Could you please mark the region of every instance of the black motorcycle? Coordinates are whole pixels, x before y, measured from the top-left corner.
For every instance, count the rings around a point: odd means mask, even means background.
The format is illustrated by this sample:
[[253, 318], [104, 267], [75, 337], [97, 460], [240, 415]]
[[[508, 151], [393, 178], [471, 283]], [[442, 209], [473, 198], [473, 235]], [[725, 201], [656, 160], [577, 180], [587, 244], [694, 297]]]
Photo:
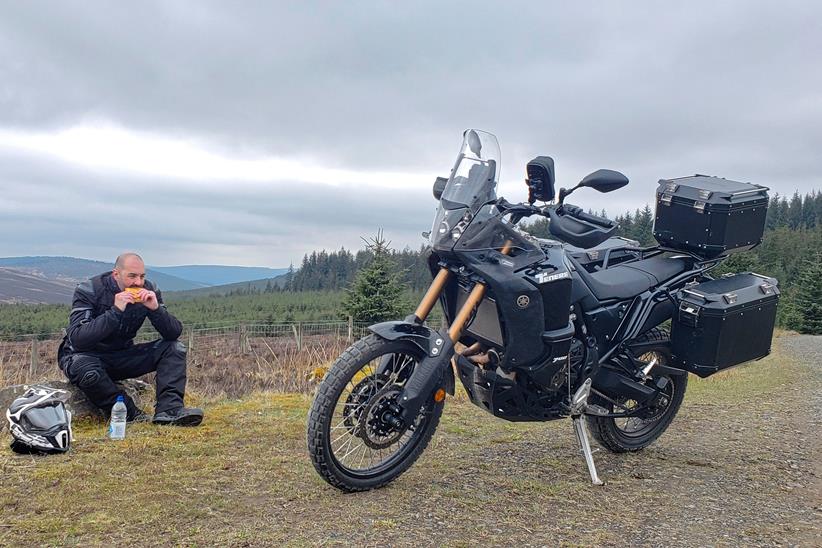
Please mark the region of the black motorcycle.
[[[338, 358], [319, 385], [308, 419], [308, 448], [315, 468], [326, 481], [345, 492], [383, 487], [410, 467], [426, 447], [439, 422], [447, 394], [453, 395], [457, 376], [472, 402], [495, 416], [512, 421], [545, 421], [571, 416], [594, 485], [600, 483], [591, 453], [588, 434], [612, 452], [639, 451], [665, 432], [683, 402], [689, 371], [704, 377], [769, 353], [778, 296], [777, 280], [751, 272], [713, 279], [708, 272], [734, 251], [749, 249], [761, 242], [768, 199], [765, 187], [700, 175], [660, 181], [654, 230], [659, 246], [645, 247], [614, 235], [617, 224], [564, 202], [568, 195], [582, 186], [609, 193], [629, 183], [623, 174], [609, 170], [595, 171], [570, 190], [561, 189], [555, 202], [553, 159], [541, 155], [527, 165], [528, 204], [513, 204], [496, 195], [501, 158], [495, 136], [468, 129], [450, 177], [437, 179], [433, 194], [440, 204], [430, 233], [432, 283], [415, 312], [404, 320], [371, 325], [371, 334], [353, 344]], [[536, 239], [517, 227], [520, 220], [535, 215], [548, 217], [552, 239]], [[436, 302], [441, 302], [448, 327], [438, 331], [424, 324]]]

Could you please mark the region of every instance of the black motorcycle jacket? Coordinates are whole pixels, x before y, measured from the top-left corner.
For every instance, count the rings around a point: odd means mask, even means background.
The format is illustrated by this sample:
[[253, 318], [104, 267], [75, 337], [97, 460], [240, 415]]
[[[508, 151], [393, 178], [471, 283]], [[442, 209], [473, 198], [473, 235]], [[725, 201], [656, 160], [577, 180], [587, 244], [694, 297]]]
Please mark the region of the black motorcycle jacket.
[[182, 334], [182, 324], [165, 308], [160, 291], [147, 279], [143, 287], [156, 293], [159, 306], [157, 310], [151, 311], [140, 303], [133, 303], [126, 306], [125, 310], [121, 311], [114, 306], [114, 296], [121, 291], [111, 275], [111, 271], [94, 277], [78, 285], [74, 293], [68, 328], [59, 352], [59, 359], [67, 353], [84, 352], [104, 352], [120, 350], [130, 347], [136, 335], [147, 317], [164, 340], [176, 340]]

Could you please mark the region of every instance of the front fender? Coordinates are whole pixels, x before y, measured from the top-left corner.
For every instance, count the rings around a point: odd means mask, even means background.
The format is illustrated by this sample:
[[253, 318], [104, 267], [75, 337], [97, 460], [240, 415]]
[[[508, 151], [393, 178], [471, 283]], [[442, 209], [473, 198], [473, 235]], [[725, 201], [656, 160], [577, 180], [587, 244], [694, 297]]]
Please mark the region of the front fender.
[[[405, 321], [388, 321], [369, 326], [368, 330], [382, 338], [390, 341], [401, 340], [407, 340], [419, 348], [426, 357], [431, 356], [434, 348], [440, 349], [443, 345], [443, 335], [424, 325]], [[445, 375], [445, 389], [451, 395], [455, 395], [455, 381], [453, 367], [448, 367]]]
[[368, 330], [384, 339], [391, 341], [400, 340], [407, 340], [419, 347], [427, 356], [431, 348], [431, 344], [438, 334], [431, 329], [424, 325], [403, 321], [388, 321], [369, 326]]

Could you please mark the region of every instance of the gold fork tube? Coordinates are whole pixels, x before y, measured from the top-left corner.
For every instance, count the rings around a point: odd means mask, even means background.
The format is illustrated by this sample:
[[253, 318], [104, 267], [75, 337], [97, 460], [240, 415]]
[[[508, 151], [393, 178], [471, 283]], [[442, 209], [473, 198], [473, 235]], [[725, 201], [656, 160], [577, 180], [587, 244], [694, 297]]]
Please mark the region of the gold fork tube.
[[450, 275], [450, 271], [446, 268], [441, 268], [429, 287], [429, 288], [415, 311], [416, 318], [420, 321], [425, 321], [436, 303]]
[[[448, 334], [454, 344], [458, 341], [462, 333], [464, 327], [476, 307], [481, 301], [486, 290], [486, 285], [482, 283], [476, 283], [470, 294], [449, 328]], [[502, 255], [507, 255], [511, 252], [512, 241], [508, 239], [505, 243], [501, 251]]]

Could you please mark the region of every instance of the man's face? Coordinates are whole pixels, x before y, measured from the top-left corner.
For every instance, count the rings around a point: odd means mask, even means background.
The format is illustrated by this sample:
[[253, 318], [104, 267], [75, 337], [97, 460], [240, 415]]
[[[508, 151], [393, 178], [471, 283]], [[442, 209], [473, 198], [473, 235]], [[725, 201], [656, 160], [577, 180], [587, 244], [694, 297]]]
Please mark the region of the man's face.
[[135, 257], [129, 257], [123, 261], [123, 268], [116, 268], [111, 272], [120, 289], [123, 290], [128, 287], [143, 287], [145, 279], [145, 267], [143, 262], [139, 259]]

